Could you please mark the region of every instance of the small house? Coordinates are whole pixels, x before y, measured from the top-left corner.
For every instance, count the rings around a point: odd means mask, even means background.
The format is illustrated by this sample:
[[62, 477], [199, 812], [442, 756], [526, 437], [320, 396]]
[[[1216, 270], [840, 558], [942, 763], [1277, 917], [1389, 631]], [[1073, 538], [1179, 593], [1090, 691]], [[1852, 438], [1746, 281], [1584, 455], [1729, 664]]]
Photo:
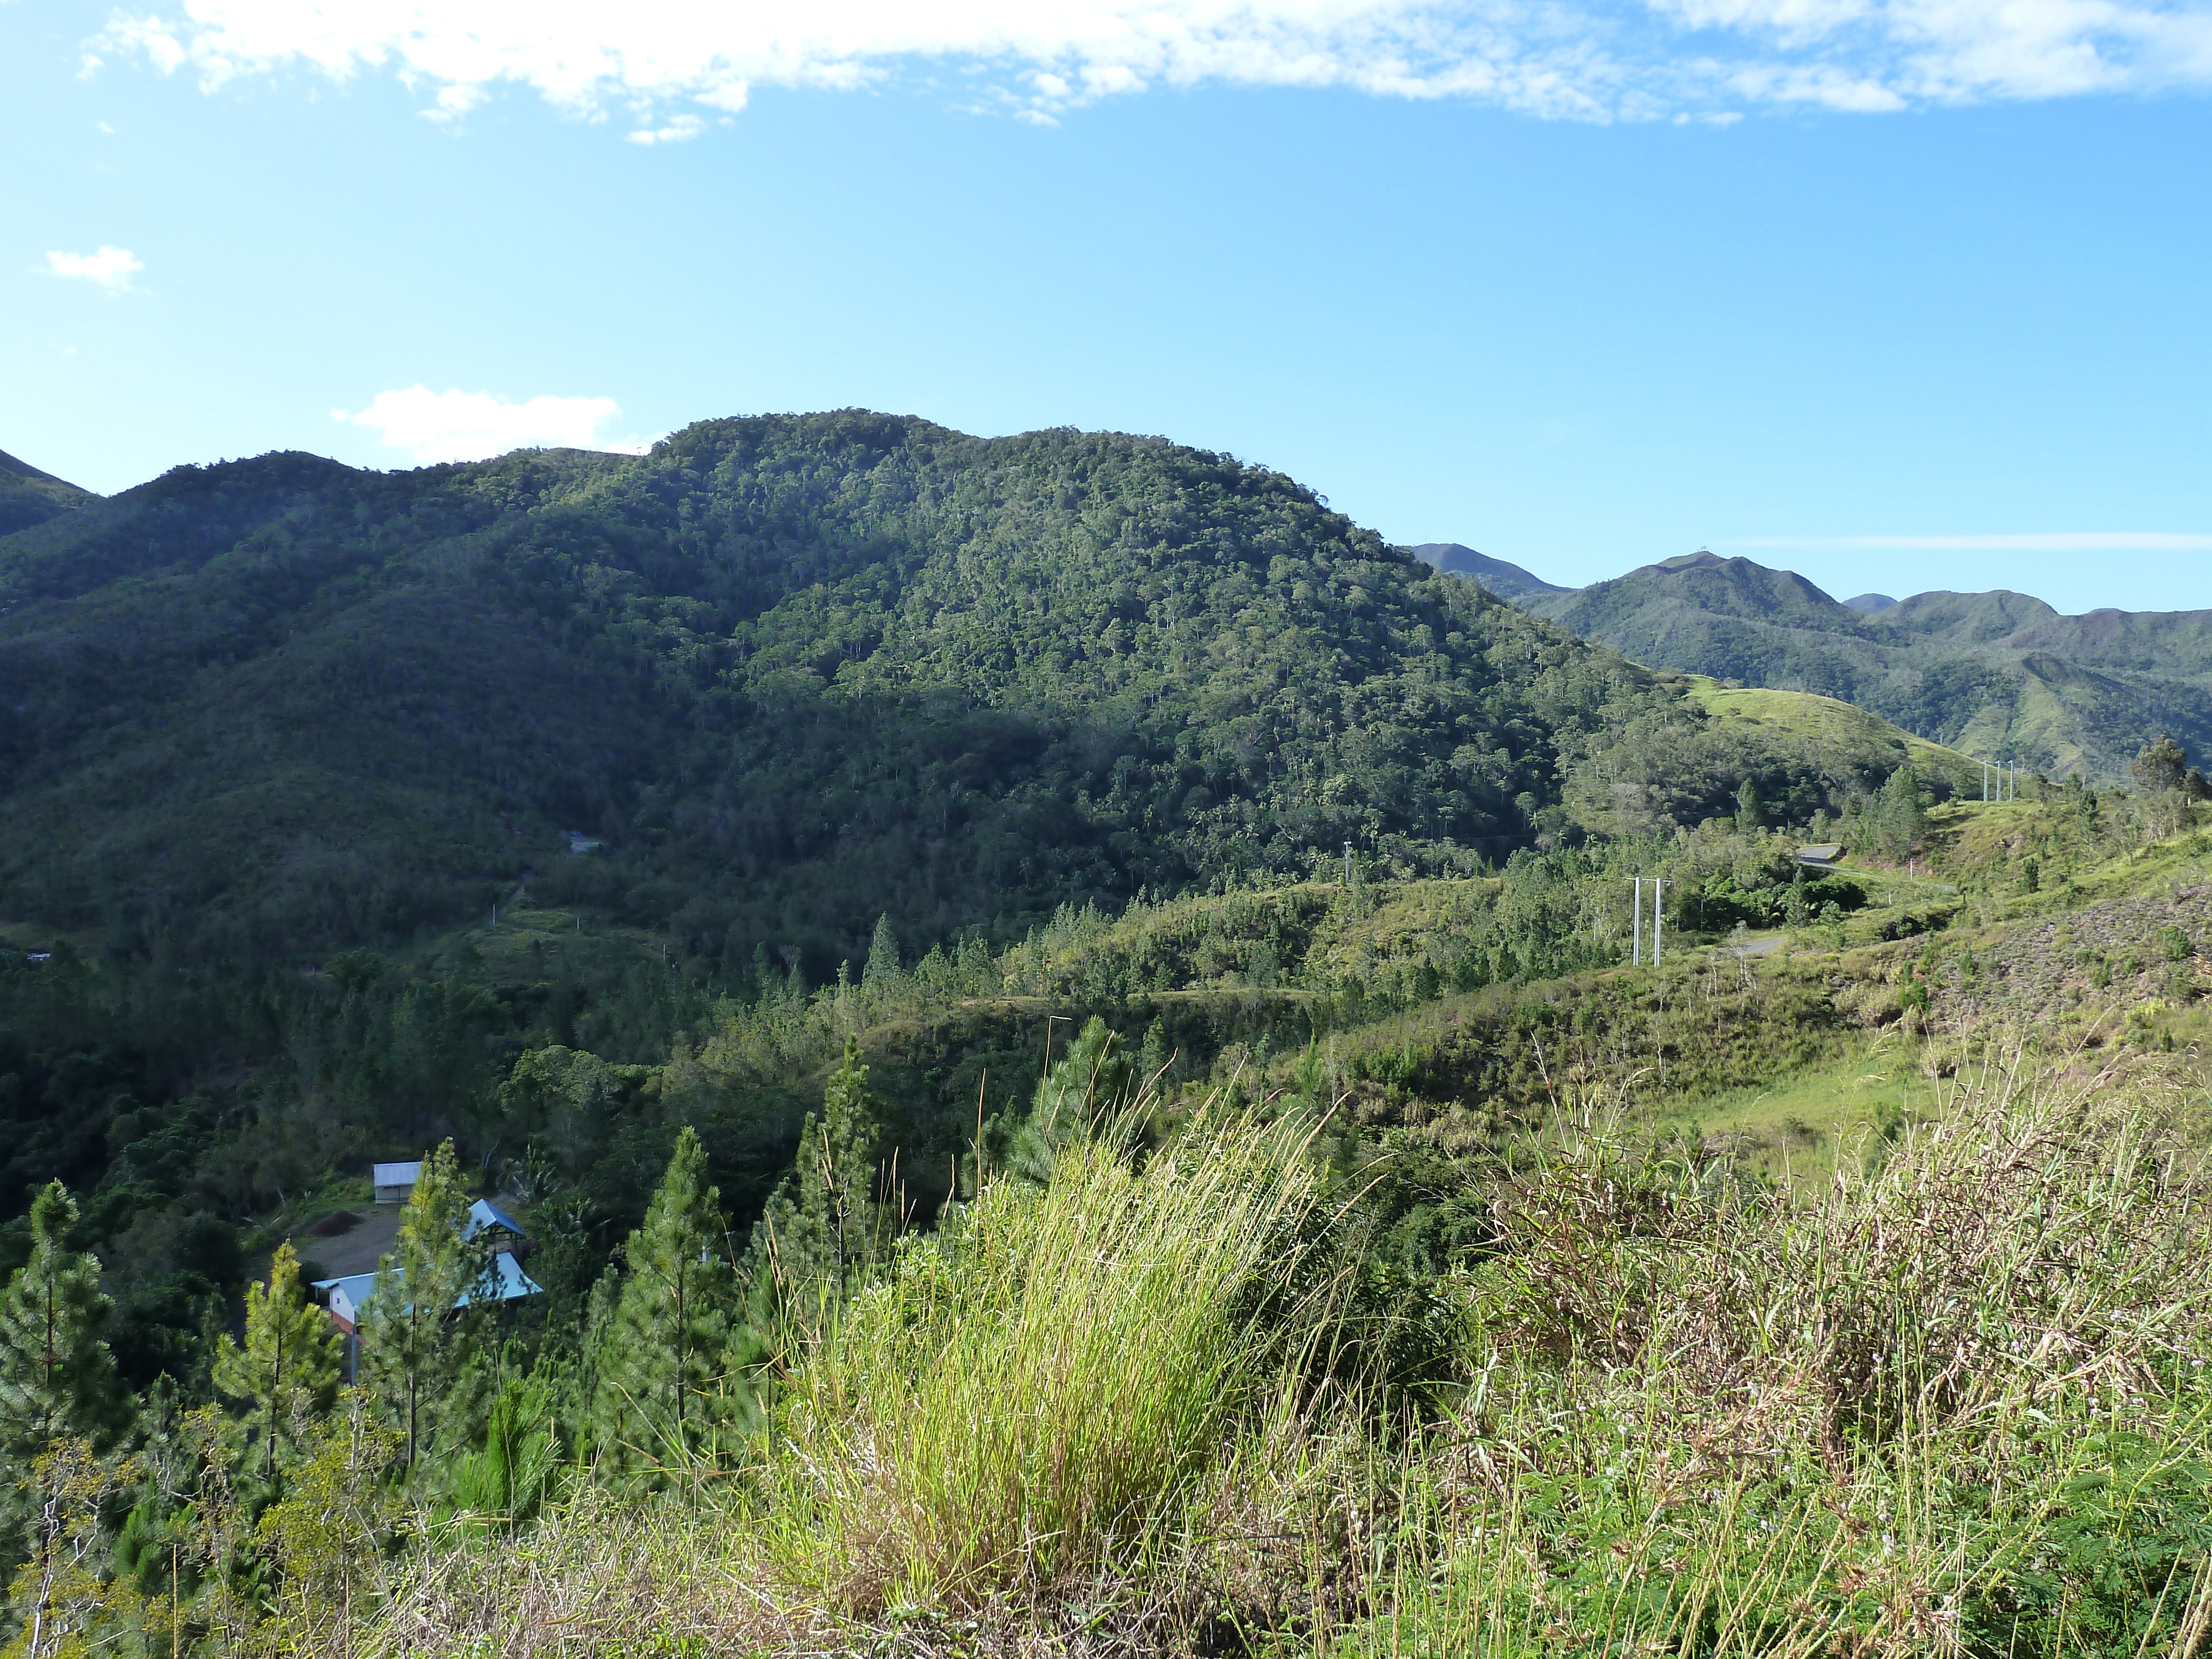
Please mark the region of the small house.
[[1832, 865], [1844, 855], [1844, 848], [1840, 843], [1826, 843], [1800, 846], [1794, 855], [1800, 865], [1822, 866]]
[[409, 1200], [421, 1174], [421, 1160], [403, 1162], [377, 1163], [373, 1164], [372, 1176], [374, 1199], [377, 1203], [404, 1204]]
[[374, 1292], [380, 1275], [374, 1272], [313, 1282], [313, 1288], [325, 1293], [325, 1302], [334, 1324], [349, 1338], [357, 1334], [367, 1303]]
[[[387, 1274], [380, 1271], [313, 1282], [313, 1289], [326, 1292], [326, 1302], [333, 1323], [349, 1336], [356, 1335], [369, 1303], [386, 1279]], [[486, 1284], [482, 1287], [492, 1300], [503, 1304], [542, 1293], [542, 1287], [527, 1276], [512, 1254], [502, 1252], [493, 1256]], [[477, 1298], [476, 1291], [464, 1291], [453, 1304], [455, 1310], [471, 1305]], [[390, 1283], [396, 1288], [404, 1282], [404, 1271], [394, 1267], [389, 1273]]]
[[[460, 1227], [460, 1237], [470, 1242], [483, 1235], [492, 1252], [489, 1271], [498, 1290], [497, 1299], [504, 1304], [542, 1291], [520, 1267], [517, 1254], [527, 1246], [527, 1237], [519, 1222], [489, 1200], [475, 1200]], [[379, 1271], [316, 1281], [314, 1288], [327, 1292], [325, 1300], [334, 1322], [350, 1336], [357, 1330], [363, 1310], [385, 1275]], [[380, 1184], [386, 1170], [403, 1170], [410, 1172], [410, 1185], [420, 1164], [377, 1165]], [[455, 1303], [456, 1308], [470, 1304], [471, 1295], [465, 1292]], [[394, 1284], [399, 1280], [400, 1270], [392, 1269]]]
[[[368, 1304], [387, 1279], [382, 1271], [314, 1281], [313, 1289], [323, 1292], [331, 1321], [346, 1339], [349, 1381], [359, 1380], [360, 1330]], [[492, 1256], [489, 1274], [477, 1289], [463, 1292], [453, 1303], [455, 1310], [477, 1301], [479, 1293], [503, 1305], [543, 1293], [543, 1288], [527, 1276], [513, 1254], [504, 1250]], [[389, 1282], [395, 1290], [404, 1283], [404, 1269], [390, 1269]]]

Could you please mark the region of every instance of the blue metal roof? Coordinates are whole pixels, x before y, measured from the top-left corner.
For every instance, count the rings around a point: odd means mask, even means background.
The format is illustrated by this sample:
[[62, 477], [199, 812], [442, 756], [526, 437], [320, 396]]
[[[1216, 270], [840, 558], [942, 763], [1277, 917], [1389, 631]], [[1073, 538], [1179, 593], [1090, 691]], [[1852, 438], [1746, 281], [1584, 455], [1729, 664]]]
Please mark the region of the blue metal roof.
[[[345, 1311], [337, 1306], [342, 1297], [349, 1319], [356, 1320], [386, 1276], [380, 1272], [313, 1281], [315, 1289], [329, 1291], [334, 1311]], [[495, 1300], [503, 1304], [543, 1292], [542, 1287], [526, 1275], [511, 1254], [501, 1253], [493, 1258], [492, 1266], [496, 1285]], [[469, 1305], [475, 1298], [474, 1291], [465, 1291], [454, 1303], [455, 1309]], [[404, 1277], [404, 1270], [395, 1268], [389, 1271], [395, 1286]]]
[[479, 1199], [471, 1204], [468, 1218], [460, 1231], [463, 1239], [471, 1239], [486, 1228], [495, 1226], [502, 1228], [520, 1237], [526, 1237], [520, 1224], [504, 1211], [487, 1200]]

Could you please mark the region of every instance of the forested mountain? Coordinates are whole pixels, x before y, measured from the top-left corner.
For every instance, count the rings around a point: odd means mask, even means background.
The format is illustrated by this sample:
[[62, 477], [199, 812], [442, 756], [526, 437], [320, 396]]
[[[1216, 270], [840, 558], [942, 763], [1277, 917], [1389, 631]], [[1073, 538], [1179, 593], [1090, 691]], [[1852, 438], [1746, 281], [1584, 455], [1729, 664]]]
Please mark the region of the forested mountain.
[[[403, 1156], [448, 1133], [492, 1170], [550, 1133], [596, 1225], [626, 1226], [678, 1121], [698, 1125], [725, 1192], [748, 1214], [787, 1161], [805, 1094], [842, 1040], [846, 978], [871, 994], [920, 958], [933, 996], [1002, 987], [1000, 953], [1062, 917], [1337, 872], [1346, 840], [1378, 879], [1472, 875], [1523, 854], [1739, 816], [1744, 790], [1784, 823], [1873, 800], [1905, 750], [1708, 715], [1681, 679], [1643, 670], [1379, 541], [1283, 477], [1155, 439], [1053, 431], [983, 441], [911, 419], [851, 412], [701, 423], [639, 458], [560, 452], [381, 475], [296, 453], [187, 469], [0, 539], [0, 1267], [33, 1190], [57, 1176], [87, 1196], [79, 1236], [122, 1262], [149, 1376], [239, 1267], [231, 1230], [369, 1157]], [[993, 1028], [900, 1073], [917, 1156], [972, 1121], [981, 1073], [1011, 1088], [1031, 1037]], [[1595, 923], [1573, 904], [1535, 903], [1468, 973], [1583, 958]], [[748, 1007], [773, 1030], [702, 1086], [685, 1058]], [[557, 1088], [512, 1092], [525, 1056], [558, 1051]], [[1574, 891], [1563, 866], [1512, 890]]]
[[[1003, 933], [1060, 904], [1304, 869], [1350, 839], [1431, 868], [1606, 824], [1620, 803], [1569, 787], [1598, 773], [1670, 818], [1721, 811], [1754, 758], [1702, 746], [1698, 712], [1654, 678], [1382, 544], [1287, 478], [1159, 441], [1060, 431], [982, 441], [913, 420], [850, 413], [695, 425], [641, 459], [556, 451], [385, 475], [295, 453], [177, 472], [0, 542], [0, 664], [15, 715], [0, 732], [0, 774], [15, 833], [0, 850], [0, 918], [88, 931], [125, 954], [170, 944], [198, 959], [314, 958], [482, 915], [521, 882], [677, 936], [683, 956], [740, 969], [760, 945], [799, 951], [817, 979], [860, 947], [880, 913], [921, 939], [982, 924]], [[573, 857], [568, 830], [603, 842], [598, 856]]]
[[1519, 566], [1483, 554], [1457, 543], [1435, 543], [1415, 545], [1411, 550], [1442, 573], [1469, 577], [1498, 597], [1511, 600], [1569, 591], [1543, 581]]
[[0, 452], [0, 537], [31, 526], [100, 499], [90, 493], [39, 470], [3, 452]]
[[1976, 754], [2050, 771], [2124, 779], [2129, 761], [2161, 731], [2200, 750], [2212, 738], [2212, 610], [2154, 614], [2102, 611], [2067, 617], [2034, 597], [2002, 591], [1970, 594], [1933, 592], [1875, 607], [1875, 594], [1841, 604], [1796, 574], [1703, 552], [1657, 563], [1579, 590], [1514, 597], [1514, 603], [1644, 663], [1782, 689], [1814, 691], [1854, 702], [1929, 738]]

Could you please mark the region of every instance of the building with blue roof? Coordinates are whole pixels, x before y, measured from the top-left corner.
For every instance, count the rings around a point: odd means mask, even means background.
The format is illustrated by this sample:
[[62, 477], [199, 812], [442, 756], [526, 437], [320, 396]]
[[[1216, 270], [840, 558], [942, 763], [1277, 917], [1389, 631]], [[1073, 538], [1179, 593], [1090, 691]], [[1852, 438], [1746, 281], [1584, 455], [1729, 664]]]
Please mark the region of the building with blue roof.
[[[459, 1296], [453, 1305], [457, 1310], [486, 1299], [505, 1304], [543, 1293], [543, 1289], [524, 1272], [516, 1252], [528, 1242], [526, 1233], [512, 1216], [488, 1200], [476, 1200], [460, 1229], [465, 1241], [488, 1235], [493, 1247], [487, 1279]], [[357, 1372], [359, 1331], [370, 1300], [383, 1292], [398, 1293], [404, 1281], [404, 1270], [395, 1267], [314, 1281], [313, 1288], [321, 1292], [332, 1322], [348, 1337], [351, 1371]]]

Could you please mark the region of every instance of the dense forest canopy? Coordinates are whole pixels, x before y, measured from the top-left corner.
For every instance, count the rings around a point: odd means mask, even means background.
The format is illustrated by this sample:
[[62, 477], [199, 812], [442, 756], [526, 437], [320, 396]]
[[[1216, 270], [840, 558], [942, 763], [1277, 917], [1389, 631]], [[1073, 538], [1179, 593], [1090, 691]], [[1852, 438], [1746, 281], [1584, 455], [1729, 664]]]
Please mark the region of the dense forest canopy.
[[[1385, 544], [1281, 475], [1157, 440], [1055, 431], [985, 441], [909, 419], [854, 413], [702, 422], [635, 459], [556, 451], [381, 476], [296, 454], [187, 470], [0, 543], [0, 661], [15, 702], [0, 747], [15, 836], [0, 854], [7, 916], [102, 933], [113, 948], [246, 960], [402, 939], [486, 909], [521, 881], [680, 936], [684, 958], [743, 966], [759, 945], [799, 951], [819, 979], [888, 911], [911, 938], [984, 924], [1004, 934], [1061, 904], [1304, 871], [1349, 840], [1435, 869], [1606, 828], [1619, 811], [1692, 821], [1724, 808], [1755, 757], [1718, 749], [1676, 690]], [[568, 830], [605, 843], [593, 860], [571, 858]]]

